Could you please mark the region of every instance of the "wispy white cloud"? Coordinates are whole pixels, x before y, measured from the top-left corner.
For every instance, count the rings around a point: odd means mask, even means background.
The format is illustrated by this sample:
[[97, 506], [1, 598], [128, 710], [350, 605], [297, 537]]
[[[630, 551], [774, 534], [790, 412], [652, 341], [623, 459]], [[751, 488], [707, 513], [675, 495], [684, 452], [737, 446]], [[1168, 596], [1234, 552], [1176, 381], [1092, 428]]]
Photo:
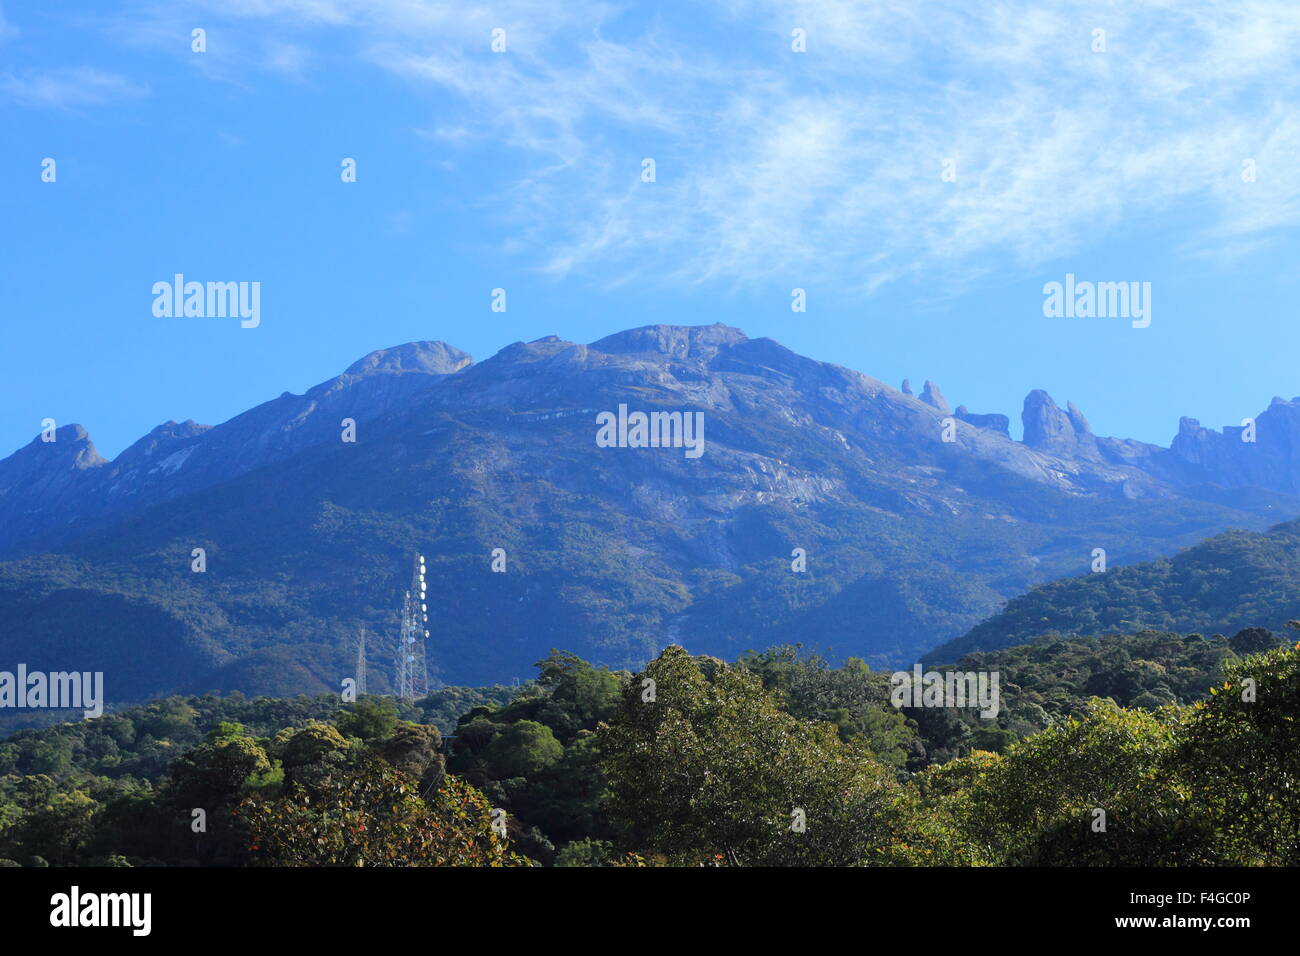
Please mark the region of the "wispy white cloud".
[[308, 68], [311, 55], [310, 50], [300, 45], [272, 40], [266, 44], [264, 52], [265, 65], [269, 69], [293, 77], [300, 77]]
[[[984, 4], [914, 0], [736, 0], [675, 19], [604, 3], [517, 0], [488, 4], [432, 4], [407, 0], [228, 0], [210, 9], [303, 50], [326, 29], [343, 34], [357, 55], [415, 85], [450, 95], [460, 106], [435, 126], [448, 148], [507, 147], [525, 160], [516, 180], [493, 184], [494, 203], [513, 226], [510, 246], [556, 275], [578, 270], [688, 282], [745, 282], [786, 275], [868, 290], [911, 275], [975, 276], [995, 258], [1025, 267], [1101, 245], [1129, 225], [1185, 213], [1200, 227], [1186, 238], [1185, 253], [1249, 248], [1300, 221], [1300, 69], [1300, 7], [1291, 0], [1132, 0], [1120, 2], [997, 0]], [[642, 156], [658, 160], [658, 183], [639, 182]], [[506, 29], [508, 53], [489, 52], [490, 31]], [[791, 52], [790, 34], [795, 27], [807, 31], [807, 53]], [[1242, 182], [1242, 161], [1255, 160], [1257, 181]], [[940, 180], [942, 162], [956, 161], [956, 182]], [[1105, 52], [1093, 52], [1094, 30], [1105, 30]]]
[[119, 74], [88, 67], [77, 67], [40, 71], [28, 71], [17, 73], [0, 73], [0, 92], [23, 106], [66, 108], [99, 105], [126, 98], [141, 96], [149, 92], [146, 87]]

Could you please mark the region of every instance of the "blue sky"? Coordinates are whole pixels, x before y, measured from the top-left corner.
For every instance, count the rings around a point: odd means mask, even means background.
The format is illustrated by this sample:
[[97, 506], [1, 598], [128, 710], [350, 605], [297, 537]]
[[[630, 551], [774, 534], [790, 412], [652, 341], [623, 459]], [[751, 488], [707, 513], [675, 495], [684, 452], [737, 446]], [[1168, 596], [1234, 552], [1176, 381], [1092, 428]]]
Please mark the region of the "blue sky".
[[[1017, 417], [1031, 387], [1077, 402], [1098, 432], [1168, 444], [1182, 414], [1219, 428], [1300, 392], [1296, 253], [1300, 206], [1300, 10], [1291, 1], [1062, 3], [793, 2], [648, 5], [574, 2], [430, 3], [411, 0], [239, 0], [111, 4], [0, 0], [0, 292], [6, 359], [0, 382], [0, 456], [32, 440], [43, 418], [82, 423], [109, 458], [165, 419], [218, 423], [285, 390], [301, 392], [374, 349], [419, 339], [443, 339], [483, 359], [512, 342], [554, 334], [584, 343], [636, 324], [724, 322], [889, 382], [935, 380], [953, 404]], [[151, 285], [180, 272], [195, 280], [261, 282], [261, 326], [245, 330], [232, 318], [155, 318]], [[1043, 283], [1078, 278], [1152, 283], [1152, 323], [1043, 317]], [[808, 312], [790, 312], [792, 288], [807, 289]], [[340, 182], [343, 158], [357, 159], [357, 183]], [[508, 311], [489, 310], [495, 287], [507, 289]], [[642, 158], [655, 158], [657, 182], [641, 182]], [[192, 29], [206, 30], [207, 52], [191, 51]], [[57, 161], [56, 182], [40, 180], [45, 157]], [[505, 29], [506, 52], [490, 50], [495, 28]], [[806, 31], [806, 53], [791, 50], [794, 29]]]

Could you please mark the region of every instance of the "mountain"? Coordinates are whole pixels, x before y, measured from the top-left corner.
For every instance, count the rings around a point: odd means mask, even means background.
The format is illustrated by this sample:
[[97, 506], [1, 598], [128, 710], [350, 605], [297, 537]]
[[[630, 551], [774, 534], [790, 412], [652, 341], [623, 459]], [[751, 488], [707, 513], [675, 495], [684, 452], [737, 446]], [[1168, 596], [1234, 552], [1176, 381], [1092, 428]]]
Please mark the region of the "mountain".
[[1228, 486], [1256, 485], [1290, 493], [1300, 492], [1300, 396], [1290, 400], [1274, 397], [1269, 407], [1251, 423], [1225, 427], [1221, 433], [1202, 427], [1196, 419], [1181, 418], [1179, 432], [1172, 443], [1170, 453], [1206, 477]]
[[1263, 533], [1239, 530], [1227, 531], [1171, 557], [1050, 582], [1010, 601], [1003, 611], [926, 655], [927, 660], [950, 661], [964, 654], [1021, 645], [1046, 635], [1083, 636], [1136, 633], [1145, 629], [1204, 634], [1232, 634], [1254, 625], [1282, 633], [1288, 621], [1300, 619], [1300, 520], [1277, 525]]
[[38, 437], [0, 465], [0, 556], [42, 551], [117, 518], [247, 473], [341, 434], [339, 422], [347, 416], [363, 423], [407, 404], [439, 377], [456, 372], [472, 363], [471, 356], [441, 342], [420, 342], [373, 352], [349, 367], [344, 373], [297, 396], [286, 393], [216, 427], [170, 421], [158, 426], [110, 462], [100, 456], [81, 425], [68, 425], [56, 430], [52, 443]]
[[[24, 661], [30, 668], [104, 670], [112, 700], [135, 700], [173, 690], [289, 693], [334, 690], [354, 670], [351, 643], [362, 624], [371, 629], [371, 689], [383, 689], [394, 650], [387, 646], [415, 551], [428, 556], [431, 670], [439, 681], [482, 685], [524, 673], [553, 646], [614, 666], [640, 663], [670, 641], [731, 659], [747, 648], [796, 640], [882, 665], [902, 662], [965, 632], [1033, 585], [1085, 569], [1096, 546], [1118, 565], [1166, 555], [1231, 526], [1258, 529], [1300, 513], [1300, 500], [1270, 468], [1290, 460], [1278, 435], [1289, 411], [1259, 418], [1258, 443], [1238, 443], [1274, 465], [1236, 473], [1207, 457], [1093, 434], [1078, 408], [1059, 409], [1044, 392], [1031, 392], [1024, 408], [1025, 442], [1010, 439], [1005, 415], [953, 411], [929, 381], [920, 396], [725, 326], [660, 326], [623, 331], [585, 346], [550, 337], [509, 346], [480, 364], [442, 342], [417, 343], [376, 352], [301, 397], [286, 394], [216, 427], [167, 423], [108, 463], [79, 426], [64, 426], [48, 444], [37, 439], [0, 464], [0, 607], [0, 660]], [[636, 448], [638, 412], [681, 415], [655, 421], [702, 446]], [[624, 422], [601, 442], [599, 415]], [[207, 571], [191, 571], [193, 549], [205, 548]], [[493, 549], [505, 550], [506, 572], [493, 573]], [[344, 441], [344, 418], [355, 419], [355, 441]]]

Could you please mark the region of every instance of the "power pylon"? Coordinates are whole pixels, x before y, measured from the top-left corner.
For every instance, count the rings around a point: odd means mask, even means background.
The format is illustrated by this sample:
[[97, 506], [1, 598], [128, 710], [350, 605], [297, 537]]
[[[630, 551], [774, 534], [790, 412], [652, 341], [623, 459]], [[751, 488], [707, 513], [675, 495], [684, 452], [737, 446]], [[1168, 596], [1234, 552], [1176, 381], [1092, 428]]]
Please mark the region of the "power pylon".
[[355, 673], [358, 695], [363, 695], [367, 693], [366, 633], [364, 625], [359, 629]]

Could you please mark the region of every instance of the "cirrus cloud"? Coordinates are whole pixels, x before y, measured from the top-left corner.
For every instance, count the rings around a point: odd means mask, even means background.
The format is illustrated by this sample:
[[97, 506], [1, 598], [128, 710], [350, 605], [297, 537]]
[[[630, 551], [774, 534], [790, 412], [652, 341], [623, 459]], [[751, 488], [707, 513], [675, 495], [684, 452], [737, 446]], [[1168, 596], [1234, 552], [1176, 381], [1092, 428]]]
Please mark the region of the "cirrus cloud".
[[[764, 281], [777, 272], [829, 280], [866, 291], [919, 273], [974, 277], [996, 263], [1034, 264], [1099, 245], [1131, 225], [1193, 209], [1199, 226], [1184, 239], [1188, 254], [1250, 246], [1300, 223], [1300, 175], [1291, 159], [1300, 149], [1300, 8], [1289, 2], [1247, 0], [1228, 9], [1210, 0], [1108, 2], [1000, 0], [990, 3], [817, 0], [789, 3], [737, 0], [712, 10], [648, 12], [629, 4], [535, 2], [432, 4], [403, 0], [238, 0], [200, 7], [304, 50], [323, 31], [337, 31], [354, 55], [456, 105], [435, 123], [448, 148], [509, 150], [521, 159], [512, 178], [481, 183], [510, 233], [503, 244], [544, 271], [691, 283]], [[506, 29], [508, 53], [489, 52], [490, 31]], [[657, 159], [658, 182], [638, 180], [644, 156]], [[807, 53], [791, 52], [794, 28], [806, 31]], [[939, 176], [946, 159], [957, 169], [952, 183]], [[1247, 159], [1258, 172], [1252, 183], [1240, 175]], [[1105, 52], [1093, 51], [1098, 30], [1105, 32]]]

